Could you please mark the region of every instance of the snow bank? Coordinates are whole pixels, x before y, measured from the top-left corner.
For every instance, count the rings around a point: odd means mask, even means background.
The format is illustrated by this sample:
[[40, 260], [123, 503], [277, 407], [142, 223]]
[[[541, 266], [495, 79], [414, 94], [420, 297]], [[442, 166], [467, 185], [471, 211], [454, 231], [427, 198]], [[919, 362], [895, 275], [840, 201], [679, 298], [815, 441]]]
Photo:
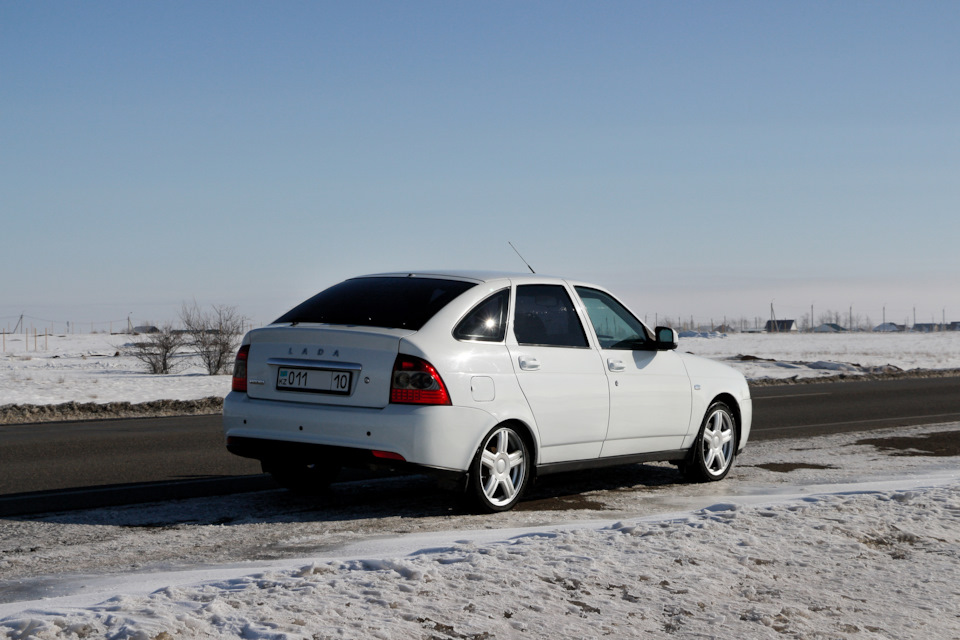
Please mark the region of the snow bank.
[[956, 637], [960, 632], [960, 483], [936, 487], [814, 496], [796, 502], [759, 506], [719, 503], [680, 518], [656, 521], [621, 521], [604, 528], [535, 533], [484, 545], [462, 539], [442, 548], [424, 549], [404, 557], [322, 561], [283, 571], [273, 571], [193, 585], [163, 588], [147, 595], [119, 595], [93, 607], [73, 609], [43, 608], [2, 619], [0, 627], [14, 638], [108, 637], [113, 638], [235, 637], [252, 638], [530, 638], [649, 637], [861, 637], [865, 638]]

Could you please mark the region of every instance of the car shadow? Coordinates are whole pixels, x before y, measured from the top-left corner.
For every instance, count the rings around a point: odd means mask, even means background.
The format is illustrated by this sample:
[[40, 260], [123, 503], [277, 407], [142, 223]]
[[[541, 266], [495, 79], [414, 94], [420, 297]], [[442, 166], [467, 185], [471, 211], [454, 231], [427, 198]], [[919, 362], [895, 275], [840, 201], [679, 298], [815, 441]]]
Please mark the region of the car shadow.
[[[8, 519], [66, 524], [102, 525], [150, 529], [192, 525], [237, 525], [259, 523], [317, 523], [341, 521], [361, 521], [388, 518], [434, 518], [476, 515], [479, 527], [486, 516], [472, 511], [462, 495], [440, 488], [434, 477], [427, 475], [385, 475], [380, 474], [336, 483], [318, 495], [302, 495], [277, 487], [268, 476], [244, 476], [245, 490], [224, 495], [205, 493], [171, 495], [169, 483], [131, 487], [103, 487], [72, 490], [78, 502], [40, 513], [3, 516]], [[604, 492], [637, 492], [685, 482], [674, 467], [654, 464], [637, 464], [606, 469], [565, 472], [538, 478], [514, 509], [523, 512], [578, 510], [603, 511], [608, 509], [600, 494]], [[83, 494], [113, 489], [133, 492], [123, 504], [82, 507]]]
[[602, 492], [629, 492], [644, 491], [669, 485], [686, 483], [675, 466], [651, 464], [634, 464], [586, 471], [573, 471], [540, 477], [527, 492], [515, 509], [521, 511], [594, 510], [602, 511], [610, 509], [604, 502], [591, 494]]

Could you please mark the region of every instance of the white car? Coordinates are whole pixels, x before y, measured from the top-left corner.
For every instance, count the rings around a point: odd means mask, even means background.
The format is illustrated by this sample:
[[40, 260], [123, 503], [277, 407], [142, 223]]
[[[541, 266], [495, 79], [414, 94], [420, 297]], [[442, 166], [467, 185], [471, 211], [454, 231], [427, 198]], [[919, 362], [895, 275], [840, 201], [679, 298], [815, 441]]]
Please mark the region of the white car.
[[535, 275], [451, 271], [377, 274], [350, 279], [325, 290], [286, 313], [270, 325], [246, 334], [235, 363], [233, 389], [224, 401], [223, 422], [230, 452], [259, 460], [281, 485], [302, 491], [327, 486], [344, 465], [413, 465], [441, 474], [462, 488], [481, 510], [496, 511], [511, 509], [538, 474], [649, 461], [673, 461], [692, 481], [722, 480], [749, 438], [753, 407], [745, 377], [728, 366], [677, 351], [677, 332], [667, 327], [652, 331], [610, 293], [598, 286], [560, 278]]

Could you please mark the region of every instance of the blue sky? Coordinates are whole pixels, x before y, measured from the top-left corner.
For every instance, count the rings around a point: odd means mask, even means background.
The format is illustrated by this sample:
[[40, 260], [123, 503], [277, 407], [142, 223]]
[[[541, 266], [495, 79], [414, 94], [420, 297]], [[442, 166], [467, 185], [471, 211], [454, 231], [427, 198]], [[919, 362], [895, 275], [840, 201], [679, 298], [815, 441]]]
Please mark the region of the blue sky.
[[267, 322], [312, 293], [353, 274], [438, 267], [524, 270], [508, 240], [539, 270], [608, 285], [641, 315], [710, 319], [769, 317], [772, 302], [779, 318], [833, 310], [898, 321], [960, 320], [960, 2], [207, 2], [0, 2], [0, 207], [2, 214], [0, 326], [13, 325], [20, 314], [58, 322], [174, 321], [182, 302], [234, 305], [256, 322]]

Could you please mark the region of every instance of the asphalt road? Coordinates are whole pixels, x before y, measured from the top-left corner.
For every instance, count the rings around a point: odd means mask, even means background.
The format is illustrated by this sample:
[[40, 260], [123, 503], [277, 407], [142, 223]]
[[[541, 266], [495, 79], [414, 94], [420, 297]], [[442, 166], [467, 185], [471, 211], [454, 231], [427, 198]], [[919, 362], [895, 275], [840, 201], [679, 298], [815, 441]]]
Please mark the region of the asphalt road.
[[754, 402], [753, 439], [768, 439], [823, 435], [823, 434], [960, 421], [960, 377], [787, 385], [753, 388], [751, 392]]
[[[274, 486], [268, 477], [261, 475], [258, 462], [233, 456], [225, 450], [219, 416], [190, 417], [0, 426], [0, 516], [62, 509], [220, 494]], [[754, 420], [752, 439], [807, 437], [844, 431], [855, 431], [944, 422], [960, 421], [960, 378], [921, 379], [813, 384], [753, 388]]]

